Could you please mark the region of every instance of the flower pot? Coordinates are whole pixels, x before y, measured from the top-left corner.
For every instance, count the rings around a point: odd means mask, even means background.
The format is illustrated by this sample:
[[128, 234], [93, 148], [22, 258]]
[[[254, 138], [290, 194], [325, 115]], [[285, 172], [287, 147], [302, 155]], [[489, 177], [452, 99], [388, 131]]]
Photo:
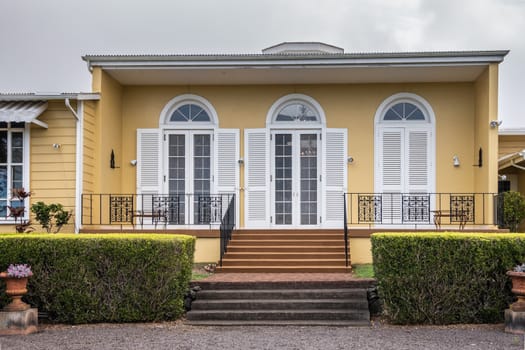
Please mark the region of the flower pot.
[[523, 272], [508, 271], [507, 274], [511, 278], [512, 282], [512, 292], [516, 295], [518, 299], [515, 303], [511, 304], [510, 308], [514, 311], [525, 311], [525, 273]]
[[27, 293], [27, 287], [28, 277], [21, 278], [9, 277], [6, 272], [0, 273], [0, 278], [4, 279], [6, 283], [6, 294], [12, 298], [12, 302], [3, 308], [3, 311], [24, 311], [29, 309], [31, 306], [21, 300], [22, 296]]

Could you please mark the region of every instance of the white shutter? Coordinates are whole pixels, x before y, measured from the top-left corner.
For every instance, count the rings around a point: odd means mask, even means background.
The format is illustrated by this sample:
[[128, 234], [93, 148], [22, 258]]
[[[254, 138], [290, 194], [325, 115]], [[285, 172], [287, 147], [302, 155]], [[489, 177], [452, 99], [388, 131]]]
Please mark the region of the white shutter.
[[[236, 216], [234, 217], [238, 218], [239, 209], [239, 195], [238, 191], [239, 187], [239, 170], [238, 166], [239, 152], [239, 129], [216, 129], [214, 139], [215, 170], [214, 172], [215, 192], [219, 194], [235, 194], [236, 202], [235, 200]], [[222, 216], [225, 212], [229, 204], [226, 197], [222, 207]]]
[[380, 136], [381, 144], [380, 154], [381, 184], [380, 191], [383, 193], [382, 198], [382, 222], [386, 224], [401, 223], [401, 203], [402, 199], [399, 193], [403, 192], [403, 170], [404, 166], [403, 157], [403, 149], [404, 129], [389, 128], [382, 131]]
[[269, 224], [269, 210], [268, 195], [269, 187], [268, 183], [270, 174], [269, 170], [268, 139], [268, 134], [266, 129], [246, 129], [245, 132], [244, 144], [245, 148], [244, 154], [245, 158], [245, 227], [267, 227]]
[[408, 167], [407, 171], [408, 177], [408, 192], [413, 193], [425, 193], [429, 192], [429, 185], [430, 181], [429, 176], [430, 169], [429, 154], [429, 132], [425, 130], [410, 130], [408, 133], [408, 143], [407, 147], [408, 151]]
[[322, 185], [324, 198], [323, 213], [323, 222], [320, 224], [325, 227], [342, 227], [344, 224], [344, 209], [343, 196], [346, 191], [347, 183], [347, 129], [326, 129], [323, 138], [323, 160]]
[[138, 197], [137, 204], [137, 209], [142, 210], [142, 207], [147, 208], [151, 208], [151, 195], [161, 193], [161, 172], [162, 152], [161, 133], [159, 129], [137, 129], [137, 163], [136, 168], [137, 174], [137, 194], [143, 195], [143, 198]]

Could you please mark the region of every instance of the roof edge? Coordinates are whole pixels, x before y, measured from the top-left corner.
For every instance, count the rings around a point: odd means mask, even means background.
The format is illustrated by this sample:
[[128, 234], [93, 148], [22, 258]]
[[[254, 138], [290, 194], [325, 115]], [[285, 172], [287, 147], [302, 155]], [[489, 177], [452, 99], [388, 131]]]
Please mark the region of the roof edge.
[[0, 101], [37, 101], [64, 100], [68, 99], [79, 100], [100, 100], [100, 93], [0, 93]]

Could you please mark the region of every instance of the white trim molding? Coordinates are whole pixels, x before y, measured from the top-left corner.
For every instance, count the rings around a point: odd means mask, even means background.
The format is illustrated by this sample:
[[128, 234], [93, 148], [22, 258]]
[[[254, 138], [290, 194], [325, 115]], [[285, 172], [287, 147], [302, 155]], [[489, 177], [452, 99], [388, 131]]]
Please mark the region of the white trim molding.
[[[193, 94], [183, 94], [171, 99], [165, 106], [161, 112], [159, 118], [159, 127], [162, 129], [171, 129], [175, 128], [180, 129], [202, 129], [200, 128], [210, 129], [217, 128], [219, 124], [218, 114], [212, 104], [205, 98], [201, 96]], [[174, 111], [183, 105], [189, 103], [193, 103], [203, 108], [207, 112], [211, 119], [211, 122], [170, 122], [169, 119]]]
[[[266, 123], [266, 128], [293, 129], [299, 128], [304, 129], [312, 127], [317, 129], [326, 127], [326, 119], [324, 111], [321, 105], [313, 98], [307, 95], [295, 93], [283, 96], [273, 103], [267, 114]], [[294, 103], [303, 103], [309, 106], [313, 111], [317, 113], [319, 120], [318, 122], [285, 123], [281, 122], [276, 122], [275, 119], [279, 111], [283, 108]]]

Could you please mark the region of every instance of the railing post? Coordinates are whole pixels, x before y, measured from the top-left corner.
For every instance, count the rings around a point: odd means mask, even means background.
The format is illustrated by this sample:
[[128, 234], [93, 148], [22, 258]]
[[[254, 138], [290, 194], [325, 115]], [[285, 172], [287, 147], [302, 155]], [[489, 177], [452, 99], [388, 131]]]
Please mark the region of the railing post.
[[345, 264], [347, 268], [349, 266], [348, 251], [348, 237], [347, 218], [347, 212], [346, 197], [346, 193], [343, 193], [344, 221], [344, 232], [345, 252]]

